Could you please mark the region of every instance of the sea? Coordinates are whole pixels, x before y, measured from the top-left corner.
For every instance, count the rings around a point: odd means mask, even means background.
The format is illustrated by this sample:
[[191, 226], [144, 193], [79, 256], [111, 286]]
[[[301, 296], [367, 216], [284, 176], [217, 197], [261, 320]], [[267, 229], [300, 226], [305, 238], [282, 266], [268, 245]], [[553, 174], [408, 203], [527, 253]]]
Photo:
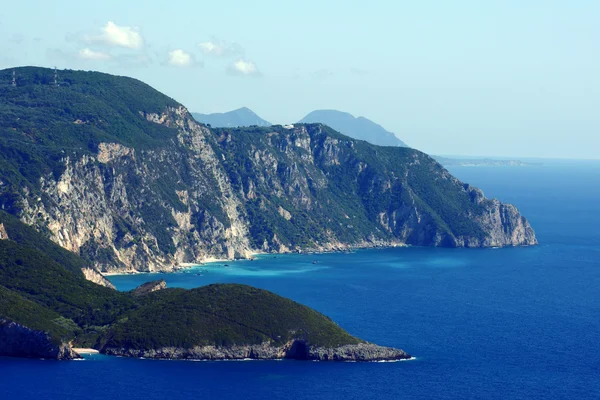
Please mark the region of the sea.
[[410, 361], [381, 363], [347, 363], [292, 361], [164, 361], [88, 356], [82, 361], [66, 362], [0, 358], [0, 399], [443, 399], [600, 399], [600, 161], [566, 161], [544, 160], [542, 165], [530, 167], [451, 167], [453, 175], [483, 189], [487, 196], [514, 203], [531, 222], [540, 242], [539, 246], [501, 249], [447, 249], [407, 247], [328, 254], [264, 255], [256, 260], [209, 264], [175, 273], [114, 276], [110, 278], [119, 290], [129, 290], [149, 280], [165, 279], [169, 287], [191, 288], [218, 282], [237, 282], [263, 288], [306, 304], [325, 314], [354, 335], [374, 343], [402, 348], [416, 358]]

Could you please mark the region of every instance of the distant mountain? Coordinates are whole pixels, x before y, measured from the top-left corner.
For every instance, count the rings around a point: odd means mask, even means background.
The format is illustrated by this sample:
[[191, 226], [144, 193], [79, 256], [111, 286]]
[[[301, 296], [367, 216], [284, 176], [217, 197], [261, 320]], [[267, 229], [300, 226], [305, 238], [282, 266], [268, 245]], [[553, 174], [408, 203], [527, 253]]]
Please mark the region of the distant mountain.
[[395, 135], [367, 118], [361, 117], [356, 118], [351, 114], [335, 110], [318, 110], [310, 113], [301, 120], [300, 123], [322, 123], [345, 135], [377, 145], [384, 146], [388, 146], [409, 147]]
[[271, 126], [271, 123], [261, 118], [251, 110], [248, 108], [244, 107], [239, 109], [224, 113], [203, 114], [199, 113], [191, 113], [194, 119], [199, 122], [206, 124], [210, 124], [212, 127], [219, 128], [231, 127], [260, 126]]

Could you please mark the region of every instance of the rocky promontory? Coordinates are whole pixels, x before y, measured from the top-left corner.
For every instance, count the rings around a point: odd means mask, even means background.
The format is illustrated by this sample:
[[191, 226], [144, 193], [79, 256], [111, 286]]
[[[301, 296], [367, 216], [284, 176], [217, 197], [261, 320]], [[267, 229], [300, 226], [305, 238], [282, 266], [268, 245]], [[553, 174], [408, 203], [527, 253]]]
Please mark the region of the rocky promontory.
[[78, 354], [74, 352], [68, 344], [55, 342], [47, 332], [32, 329], [17, 323], [0, 318], [0, 356], [32, 358], [43, 358], [65, 360], [80, 358]]
[[167, 287], [166, 281], [161, 279], [162, 280], [158, 280], [144, 283], [136, 288], [131, 292], [133, 296], [142, 296], [161, 290], [166, 289]]
[[127, 357], [158, 359], [214, 360], [241, 360], [245, 359], [268, 360], [290, 359], [297, 360], [332, 361], [386, 361], [410, 359], [412, 357], [402, 350], [365, 343], [352, 344], [334, 347], [322, 347], [312, 346], [304, 340], [292, 340], [281, 346], [277, 346], [267, 343], [257, 345], [209, 346], [197, 346], [189, 348], [173, 347], [164, 347], [156, 349], [139, 350], [122, 348], [106, 348], [102, 349], [103, 354]]

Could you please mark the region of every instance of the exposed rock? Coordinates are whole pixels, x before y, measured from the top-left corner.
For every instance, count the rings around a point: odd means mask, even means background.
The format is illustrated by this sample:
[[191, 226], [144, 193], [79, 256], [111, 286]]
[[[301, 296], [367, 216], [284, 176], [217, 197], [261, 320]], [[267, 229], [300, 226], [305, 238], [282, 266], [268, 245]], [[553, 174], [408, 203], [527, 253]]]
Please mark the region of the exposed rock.
[[374, 344], [364, 343], [355, 345], [347, 345], [335, 348], [310, 348], [308, 354], [308, 359], [324, 361], [379, 361], [402, 360], [409, 359], [412, 357], [402, 350], [386, 347], [379, 346]]
[[0, 240], [7, 240], [9, 239], [8, 235], [4, 226], [4, 224], [0, 223]]
[[92, 268], [82, 268], [82, 271], [86, 279], [95, 283], [99, 285], [111, 288], [116, 290], [116, 287], [98, 271]]
[[[183, 108], [170, 109], [161, 116], [145, 116], [152, 122], [177, 127], [180, 150], [174, 151], [146, 151], [136, 155], [134, 150], [115, 143], [100, 143], [98, 156], [93, 157], [86, 155], [78, 159], [65, 158], [65, 170], [57, 181], [51, 175], [41, 178], [42, 190], [50, 201], [26, 199], [21, 220], [40, 229], [48, 229], [53, 240], [62, 246], [87, 258], [99, 271], [170, 271], [182, 263], [197, 262], [212, 258], [248, 258], [253, 252], [248, 240], [248, 225], [238, 213], [244, 207], [232, 190], [227, 177], [219, 166], [219, 162], [206, 138], [206, 129], [194, 122]], [[177, 197], [179, 210], [175, 210], [156, 189], [156, 180], [176, 181], [186, 176], [186, 190], [165, 186], [164, 190], [173, 193], [169, 200]], [[214, 203], [219, 216], [197, 206], [208, 202]], [[164, 224], [148, 221], [149, 216], [159, 216]]]
[[284, 218], [289, 221], [292, 217], [291, 213], [280, 206], [278, 209], [279, 214]]
[[46, 332], [31, 329], [17, 323], [9, 321], [4, 319], [0, 319], [0, 356], [35, 358], [44, 358], [66, 360], [81, 358], [78, 354], [73, 351], [69, 345], [64, 343], [56, 344]]
[[331, 361], [362, 361], [403, 360], [412, 358], [402, 350], [365, 343], [330, 348], [318, 347], [314, 348], [303, 340], [293, 340], [281, 346], [277, 346], [267, 343], [241, 346], [235, 345], [226, 347], [206, 346], [197, 346], [189, 349], [184, 348], [166, 347], [158, 349], [144, 350], [112, 348], [105, 348], [101, 352], [105, 354], [129, 357], [161, 359], [227, 360], [244, 359], [285, 359]]
[[168, 288], [167, 287], [166, 281], [162, 280], [158, 280], [145, 283], [139, 286], [132, 291], [133, 296], [141, 296], [146, 295], [150, 293], [164, 289]]
[[97, 158], [98, 161], [105, 164], [114, 160], [117, 158], [122, 157], [133, 156], [134, 152], [133, 149], [128, 148], [122, 145], [115, 143], [100, 143], [98, 147], [98, 151]]

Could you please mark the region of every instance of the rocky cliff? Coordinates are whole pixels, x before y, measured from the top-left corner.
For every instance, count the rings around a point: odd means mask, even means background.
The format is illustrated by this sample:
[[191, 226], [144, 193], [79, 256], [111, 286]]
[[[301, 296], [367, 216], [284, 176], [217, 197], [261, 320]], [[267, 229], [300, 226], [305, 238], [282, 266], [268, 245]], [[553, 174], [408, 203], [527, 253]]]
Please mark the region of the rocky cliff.
[[136, 288], [131, 292], [133, 296], [143, 296], [161, 290], [168, 288], [165, 280], [159, 280], [148, 282], [141, 285]]
[[[309, 249], [324, 250], [403, 244], [430, 246], [469, 247], [530, 245], [537, 243], [533, 229], [515, 207], [485, 198], [480, 191], [460, 182], [426, 154], [407, 148], [378, 147], [339, 134], [324, 125], [314, 124], [269, 128], [213, 129], [196, 122], [186, 108], [138, 81], [103, 74], [63, 71], [60, 87], [44, 84], [45, 69], [22, 69], [18, 88], [3, 88], [0, 93], [5, 105], [0, 108], [0, 164], [11, 166], [0, 171], [0, 205], [48, 236], [63, 247], [83, 256], [99, 271], [150, 271], [171, 270], [179, 264], [199, 262], [211, 258], [246, 258], [254, 252], [285, 252]], [[26, 162], [27, 170], [17, 167]]]
[[62, 343], [55, 343], [48, 333], [38, 330], [34, 330], [20, 324], [0, 318], [0, 356], [35, 358], [43, 358], [65, 360], [80, 358], [78, 354], [74, 352], [68, 344]]

